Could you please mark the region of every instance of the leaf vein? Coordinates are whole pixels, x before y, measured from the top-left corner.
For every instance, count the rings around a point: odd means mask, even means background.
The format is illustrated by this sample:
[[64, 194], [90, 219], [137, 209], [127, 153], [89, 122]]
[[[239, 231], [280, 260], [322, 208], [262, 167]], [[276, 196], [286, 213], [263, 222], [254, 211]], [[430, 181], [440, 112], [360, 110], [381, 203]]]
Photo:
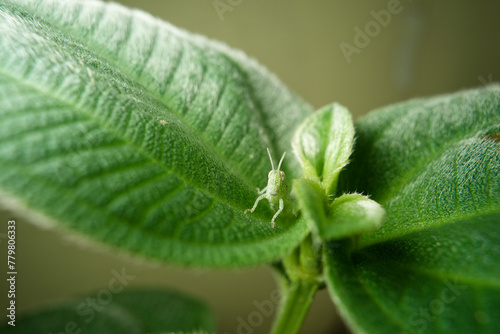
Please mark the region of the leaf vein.
[[469, 139], [473, 137], [477, 134], [478, 130], [474, 128], [470, 128], [468, 132], [463, 135], [462, 137], [451, 140], [445, 145], [431, 154], [420, 162], [415, 164], [405, 173], [396, 180], [394, 185], [386, 189], [386, 191], [377, 196], [377, 201], [381, 204], [386, 204], [387, 202], [393, 195], [407, 184], [409, 180], [413, 179], [421, 173], [423, 168], [433, 161], [442, 156], [446, 153], [452, 148], [459, 143], [465, 140]]
[[[171, 173], [160, 173], [152, 177], [148, 178], [147, 178], [129, 187], [128, 187], [126, 191], [123, 191], [111, 200], [109, 204], [110, 204], [122, 198], [122, 197], [129, 196], [135, 192], [137, 191], [145, 188], [151, 184], [161, 179], [169, 176], [170, 175], [175, 175]], [[180, 184], [184, 185], [184, 183], [180, 181]]]
[[184, 49], [185, 48], [181, 47], [178, 52], [173, 59], [173, 65], [167, 77], [160, 87], [159, 92], [159, 96], [160, 98], [164, 98], [169, 86], [175, 75], [181, 66], [182, 62], [184, 58]]
[[[410, 328], [407, 328], [401, 321], [400, 319], [396, 317], [390, 309], [387, 309], [383, 303], [373, 293], [364, 283], [359, 274], [358, 270], [353, 270], [355, 274], [356, 279], [361, 287], [372, 300], [377, 308], [381, 311], [381, 313], [385, 314], [387, 319], [391, 320], [391, 321], [397, 328], [401, 329], [405, 329], [406, 331], [410, 330], [414, 331]], [[351, 265], [353, 265], [352, 263], [351, 261]]]
[[148, 203], [148, 206], [144, 209], [142, 214], [142, 218], [139, 223], [139, 225], [143, 225], [150, 213], [164, 203], [170, 199], [176, 194], [184, 188], [185, 188], [186, 184], [182, 182], [180, 182], [176, 187], [168, 190], [164, 195], [160, 197], [156, 200], [154, 202]]
[[158, 42], [159, 30], [158, 26], [154, 24], [153, 36], [150, 43], [149, 47], [146, 53], [145, 57], [139, 70], [137, 74], [137, 78], [140, 79], [142, 78], [142, 75], [145, 69], [148, 65], [151, 59], [153, 53]]
[[[12, 134], [4, 138], [0, 138], [0, 142], [5, 144], [11, 142], [19, 140], [25, 140], [30, 137], [36, 137], [55, 130], [61, 128], [70, 128], [77, 124], [79, 125], [86, 124], [81, 122], [81, 119], [76, 118], [74, 119], [63, 119], [59, 122], [55, 123], [45, 124], [44, 126], [33, 129], [28, 128], [18, 132], [16, 134]], [[90, 119], [88, 124], [95, 124]]]
[[132, 34], [132, 28], [134, 21], [134, 16], [132, 15], [127, 15], [127, 22], [124, 24], [126, 25], [125, 30], [125, 35], [122, 40], [118, 41], [117, 46], [116, 45], [117, 49], [116, 57], [119, 58], [121, 54], [126, 47], [126, 46], [130, 39]]
[[208, 213], [212, 211], [215, 206], [216, 202], [212, 197], [211, 200], [210, 204], [205, 207], [200, 213], [195, 216], [190, 217], [185, 220], [184, 220], [180, 222], [182, 223], [177, 226], [173, 235], [174, 237], [178, 238], [181, 234], [182, 229], [186, 226], [197, 222], [204, 218]]

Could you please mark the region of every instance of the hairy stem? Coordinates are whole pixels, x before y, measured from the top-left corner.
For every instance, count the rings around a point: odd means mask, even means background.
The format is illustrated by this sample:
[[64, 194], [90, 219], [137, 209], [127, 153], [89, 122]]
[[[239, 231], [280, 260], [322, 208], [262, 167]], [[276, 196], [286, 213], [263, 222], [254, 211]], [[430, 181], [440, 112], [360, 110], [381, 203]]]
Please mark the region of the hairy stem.
[[272, 331], [273, 334], [293, 334], [298, 333], [300, 329], [316, 291], [318, 288], [318, 283], [301, 280], [298, 280], [291, 283], [281, 301], [280, 305], [280, 309], [275, 320]]

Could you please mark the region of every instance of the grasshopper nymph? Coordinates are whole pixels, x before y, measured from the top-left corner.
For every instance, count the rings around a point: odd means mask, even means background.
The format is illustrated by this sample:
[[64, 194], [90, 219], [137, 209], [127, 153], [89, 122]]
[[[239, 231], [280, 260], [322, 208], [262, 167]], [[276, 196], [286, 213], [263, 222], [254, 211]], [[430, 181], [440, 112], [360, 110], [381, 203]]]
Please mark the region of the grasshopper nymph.
[[284, 159], [286, 152], [284, 152], [279, 163], [277, 170], [274, 169], [274, 164], [268, 147], [267, 150], [271, 163], [272, 169], [268, 175], [268, 183], [266, 187], [261, 190], [258, 189], [258, 194], [260, 195], [256, 200], [252, 209], [246, 209], [244, 213], [250, 212], [254, 212], [260, 200], [265, 198], [269, 201], [271, 209], [274, 210], [278, 209], [275, 213], [271, 221], [271, 224], [274, 229], [275, 224], [275, 220], [278, 216], [283, 210], [285, 205], [285, 201], [289, 202], [289, 195], [288, 188], [286, 182], [285, 173], [279, 170]]

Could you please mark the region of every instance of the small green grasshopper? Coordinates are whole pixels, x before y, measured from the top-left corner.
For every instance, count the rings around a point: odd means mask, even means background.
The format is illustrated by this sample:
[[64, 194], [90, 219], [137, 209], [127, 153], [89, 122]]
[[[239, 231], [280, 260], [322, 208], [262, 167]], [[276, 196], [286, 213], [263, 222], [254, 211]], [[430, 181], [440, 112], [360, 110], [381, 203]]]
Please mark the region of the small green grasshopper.
[[285, 173], [279, 170], [284, 159], [286, 152], [284, 152], [279, 163], [277, 170], [274, 169], [274, 165], [272, 157], [268, 147], [267, 149], [268, 154], [271, 162], [272, 169], [268, 175], [268, 183], [266, 187], [261, 190], [257, 188], [259, 196], [256, 200], [252, 209], [246, 209], [244, 213], [250, 212], [254, 212], [258, 205], [259, 201], [265, 198], [269, 201], [271, 209], [275, 211], [277, 206], [279, 208], [275, 213], [271, 221], [271, 224], [274, 229], [275, 225], [275, 220], [278, 216], [284, 209], [285, 205], [285, 201], [289, 202], [289, 195], [288, 188], [286, 182]]

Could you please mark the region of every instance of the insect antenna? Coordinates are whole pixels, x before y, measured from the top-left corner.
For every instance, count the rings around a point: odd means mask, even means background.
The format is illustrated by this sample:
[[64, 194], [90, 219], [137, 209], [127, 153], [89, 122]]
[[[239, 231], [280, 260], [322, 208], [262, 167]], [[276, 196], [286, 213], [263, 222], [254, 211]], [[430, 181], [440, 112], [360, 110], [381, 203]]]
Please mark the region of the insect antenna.
[[268, 155], [271, 162], [272, 168], [273, 171], [274, 169], [274, 165], [273, 161], [269, 148], [267, 148]]
[[277, 171], [278, 170], [279, 172], [282, 163], [286, 154], [286, 152], [284, 152], [281, 158], [279, 163]]

